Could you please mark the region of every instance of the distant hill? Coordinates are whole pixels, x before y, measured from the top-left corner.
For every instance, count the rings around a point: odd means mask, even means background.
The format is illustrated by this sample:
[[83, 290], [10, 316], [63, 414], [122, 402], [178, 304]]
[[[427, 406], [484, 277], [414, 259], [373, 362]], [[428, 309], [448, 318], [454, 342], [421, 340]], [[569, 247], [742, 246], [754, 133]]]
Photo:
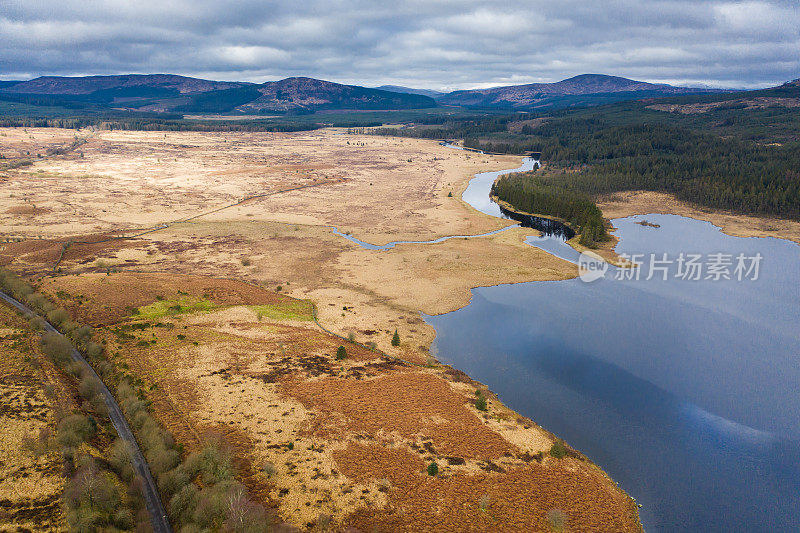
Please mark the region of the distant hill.
[[245, 112], [282, 111], [314, 111], [322, 109], [414, 109], [436, 107], [436, 103], [432, 98], [422, 95], [401, 93], [350, 85], [346, 85], [305, 77], [292, 77], [280, 81], [264, 83], [255, 87], [262, 95], [254, 100], [237, 107], [237, 109]]
[[438, 99], [441, 104], [478, 108], [533, 109], [595, 105], [617, 101], [669, 95], [711, 93], [720, 91], [712, 89], [677, 87], [665, 84], [653, 84], [620, 77], [596, 74], [584, 74], [554, 83], [539, 83], [474, 90], [454, 91]]
[[[22, 82], [3, 88], [4, 91], [12, 93], [62, 95], [87, 95], [101, 91], [128, 89], [159, 89], [163, 91], [178, 94], [189, 94], [241, 87], [249, 84], [242, 82], [228, 82], [214, 81], [169, 74], [155, 74], [147, 75], [131, 74], [126, 75], [71, 77], [45, 76]], [[137, 91], [127, 91], [133, 94]]]
[[19, 80], [9, 80], [5, 81], [0, 81], [0, 89], [4, 88], [5, 87], [9, 87], [13, 85], [21, 83], [21, 81]]
[[426, 89], [416, 89], [402, 86], [390, 85], [384, 85], [382, 86], [376, 87], [376, 89], [393, 92], [402, 93], [413, 94], [417, 94], [421, 95], [428, 96], [434, 99], [445, 95], [445, 93], [438, 91]]
[[157, 74], [152, 75], [89, 76], [85, 77], [42, 77], [27, 81], [0, 85], [0, 100], [16, 102], [37, 106], [53, 106], [89, 110], [112, 109], [126, 109], [149, 112], [214, 113], [260, 113], [269, 112], [310, 113], [324, 109], [370, 110], [431, 108], [437, 105], [433, 99], [425, 95], [401, 93], [341, 84], [309, 78], [297, 77], [261, 84], [213, 81], [174, 75]]

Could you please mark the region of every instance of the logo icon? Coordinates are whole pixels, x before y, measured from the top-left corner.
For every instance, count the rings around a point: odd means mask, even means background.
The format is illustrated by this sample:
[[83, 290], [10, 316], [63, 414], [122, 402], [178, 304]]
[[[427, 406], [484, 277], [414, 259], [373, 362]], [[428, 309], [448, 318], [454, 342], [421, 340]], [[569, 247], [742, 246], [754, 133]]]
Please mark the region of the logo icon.
[[591, 282], [603, 278], [608, 268], [608, 263], [601, 257], [597, 254], [591, 251], [585, 251], [580, 254], [578, 261], [578, 269], [580, 279], [585, 282]]

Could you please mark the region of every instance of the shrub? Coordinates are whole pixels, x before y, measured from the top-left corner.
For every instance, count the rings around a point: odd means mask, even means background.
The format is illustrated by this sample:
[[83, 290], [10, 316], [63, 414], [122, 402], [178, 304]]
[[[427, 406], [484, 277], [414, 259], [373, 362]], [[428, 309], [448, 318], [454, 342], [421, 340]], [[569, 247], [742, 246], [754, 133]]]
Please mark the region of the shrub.
[[479, 507], [481, 511], [486, 512], [490, 506], [491, 500], [488, 494], [485, 494], [480, 498], [479, 503]]
[[22, 443], [23, 447], [36, 457], [38, 457], [47, 453], [51, 450], [52, 446], [51, 431], [49, 427], [46, 426], [41, 428], [37, 438], [35, 438], [28, 436], [24, 437]]
[[198, 501], [198, 488], [193, 484], [189, 483], [182, 487], [169, 501], [169, 514], [174, 520], [180, 523], [186, 523], [192, 520]]
[[566, 514], [562, 511], [558, 509], [551, 509], [547, 514], [548, 521], [552, 529], [557, 532], [561, 532], [565, 531], [566, 527], [567, 518]]
[[37, 331], [44, 331], [45, 327], [45, 320], [38, 316], [32, 318], [29, 322], [31, 328]]
[[400, 345], [400, 338], [397, 330], [395, 330], [391, 341], [391, 345], [396, 347]]
[[182, 490], [186, 485], [192, 483], [186, 471], [181, 464], [171, 470], [162, 474], [158, 478], [159, 487], [164, 496], [168, 500]]
[[231, 479], [233, 475], [232, 467], [228, 453], [222, 449], [218, 444], [209, 444], [200, 451], [192, 453], [186, 460], [184, 465], [189, 476], [192, 478], [199, 474], [204, 484], [212, 484]]
[[218, 484], [206, 487], [199, 493], [197, 502], [193, 516], [194, 521], [202, 528], [215, 529], [220, 529], [225, 519], [228, 506], [226, 500], [227, 484]]
[[81, 381], [78, 388], [80, 396], [85, 399], [91, 401], [101, 392], [101, 385], [95, 377], [87, 374]]
[[428, 465], [427, 468], [427, 472], [429, 476], [437, 476], [439, 469], [438, 464], [434, 461]]
[[38, 311], [46, 314], [52, 311], [55, 307], [45, 296], [39, 293], [34, 293], [29, 295], [27, 299], [27, 303], [33, 308]]
[[320, 513], [316, 521], [316, 527], [321, 531], [327, 531], [330, 526], [332, 522], [332, 517], [325, 513]]
[[95, 360], [99, 358], [102, 354], [103, 350], [102, 346], [96, 343], [90, 341], [85, 344], [84, 354], [91, 360]]
[[340, 345], [337, 349], [336, 355], [336, 359], [338, 360], [342, 360], [347, 358], [347, 352], [345, 347]]
[[487, 409], [487, 401], [485, 397], [481, 394], [477, 398], [475, 402], [475, 408], [481, 411], [486, 411]]
[[[99, 511], [106, 515], [110, 514], [119, 502], [120, 496], [117, 487], [109, 473], [100, 471], [90, 457], [78, 470], [69, 482], [64, 494], [65, 500], [68, 506], [73, 509], [78, 509], [85, 507], [93, 511]], [[103, 518], [102, 514], [98, 517]], [[78, 515], [84, 514], [79, 512]]]
[[270, 461], [266, 461], [263, 465], [262, 467], [262, 471], [267, 477], [271, 477], [275, 475], [278, 471], [276, 466], [271, 462]]
[[146, 455], [146, 458], [151, 470], [155, 476], [158, 476], [168, 472], [175, 468], [180, 462], [180, 458], [177, 451], [160, 446], [149, 450]]
[[553, 457], [560, 459], [565, 457], [567, 454], [567, 450], [564, 444], [560, 441], [555, 441], [551, 447], [549, 454]]
[[56, 327], [59, 327], [70, 319], [69, 313], [65, 309], [61, 308], [56, 309], [52, 310], [46, 314], [48, 321]]
[[126, 508], [122, 508], [115, 510], [111, 518], [112, 524], [117, 528], [123, 530], [132, 530], [135, 524], [135, 519], [131, 510]]
[[135, 474], [131, 462], [131, 454], [128, 443], [118, 438], [112, 444], [109, 455], [109, 462], [114, 471], [118, 473], [121, 478], [129, 482], [134, 478]]
[[74, 414], [64, 418], [58, 425], [58, 434], [57, 441], [64, 447], [71, 448], [75, 448], [85, 441], [92, 437], [96, 429], [87, 417], [78, 414]]
[[71, 359], [72, 349], [71, 343], [64, 336], [54, 332], [46, 332], [41, 339], [41, 347], [46, 356], [57, 365], [62, 367], [68, 363]]

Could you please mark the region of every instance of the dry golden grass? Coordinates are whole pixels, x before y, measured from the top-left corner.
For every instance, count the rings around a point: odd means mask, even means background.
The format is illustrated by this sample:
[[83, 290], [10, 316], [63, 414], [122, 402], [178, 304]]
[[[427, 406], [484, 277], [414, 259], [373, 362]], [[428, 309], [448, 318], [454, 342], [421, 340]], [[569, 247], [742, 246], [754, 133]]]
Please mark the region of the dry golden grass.
[[[44, 444], [47, 435], [53, 435], [56, 429], [53, 414], [55, 391], [51, 390], [49, 395], [45, 393], [45, 387], [52, 386], [44, 368], [35, 364], [38, 359], [35, 338], [28, 330], [25, 321], [4, 305], [0, 305], [0, 393], [2, 400], [0, 407], [0, 531], [63, 531], [65, 526], [60, 498], [65, 479], [60, 475], [61, 460], [56, 446]], [[41, 449], [37, 453], [34, 447], [41, 444]], [[40, 443], [40, 434], [45, 438]]]

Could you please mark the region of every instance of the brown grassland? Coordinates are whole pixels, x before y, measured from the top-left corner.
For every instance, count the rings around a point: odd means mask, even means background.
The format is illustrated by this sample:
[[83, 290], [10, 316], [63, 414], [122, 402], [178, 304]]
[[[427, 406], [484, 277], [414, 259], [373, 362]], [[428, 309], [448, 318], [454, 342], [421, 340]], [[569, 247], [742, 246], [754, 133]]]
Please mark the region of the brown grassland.
[[54, 409], [58, 408], [56, 390], [64, 391], [57, 372], [38, 354], [36, 337], [29, 329], [27, 321], [5, 306], [0, 306], [0, 415], [0, 526], [0, 531], [16, 531], [20, 529], [32, 531], [58, 531], [64, 528], [64, 518], [59, 499], [64, 486], [58, 450], [50, 447], [36, 452], [31, 444], [39, 441], [39, 436], [55, 433]]
[[[532, 230], [513, 229], [488, 237], [449, 240], [435, 245], [404, 244], [387, 251], [368, 251], [332, 233], [331, 225], [376, 245], [397, 240], [426, 240], [452, 234], [478, 234], [503, 227], [505, 222], [481, 215], [458, 199], [474, 172], [518, 166], [518, 158], [479, 155], [447, 149], [431, 141], [342, 135], [335, 131], [289, 134], [221, 134], [102, 131], [92, 135], [79, 151], [43, 159], [30, 166], [0, 172], [0, 227], [3, 231], [0, 263], [26, 276], [81, 321], [95, 326], [111, 361], [141, 377], [156, 416], [190, 453], [211, 433], [221, 434], [234, 450], [238, 477], [254, 496], [301, 530], [370, 531], [548, 531], [548, 514], [558, 509], [566, 515], [569, 531], [638, 531], [636, 505], [597, 467], [571, 448], [563, 459], [548, 455], [556, 437], [510, 410], [481, 385], [456, 370], [432, 362], [426, 352], [435, 334], [418, 313], [443, 313], [467, 304], [472, 286], [574, 277], [576, 267], [521, 242]], [[0, 151], [11, 158], [71, 142], [75, 131], [5, 129]], [[476, 408], [476, 389], [487, 395], [487, 411]], [[354, 343], [322, 330], [313, 319], [315, 306], [320, 324]], [[348, 350], [346, 359], [334, 357], [340, 344]], [[425, 472], [432, 461], [438, 463], [438, 476]], [[402, 341], [397, 347], [389, 343], [396, 329]]]

